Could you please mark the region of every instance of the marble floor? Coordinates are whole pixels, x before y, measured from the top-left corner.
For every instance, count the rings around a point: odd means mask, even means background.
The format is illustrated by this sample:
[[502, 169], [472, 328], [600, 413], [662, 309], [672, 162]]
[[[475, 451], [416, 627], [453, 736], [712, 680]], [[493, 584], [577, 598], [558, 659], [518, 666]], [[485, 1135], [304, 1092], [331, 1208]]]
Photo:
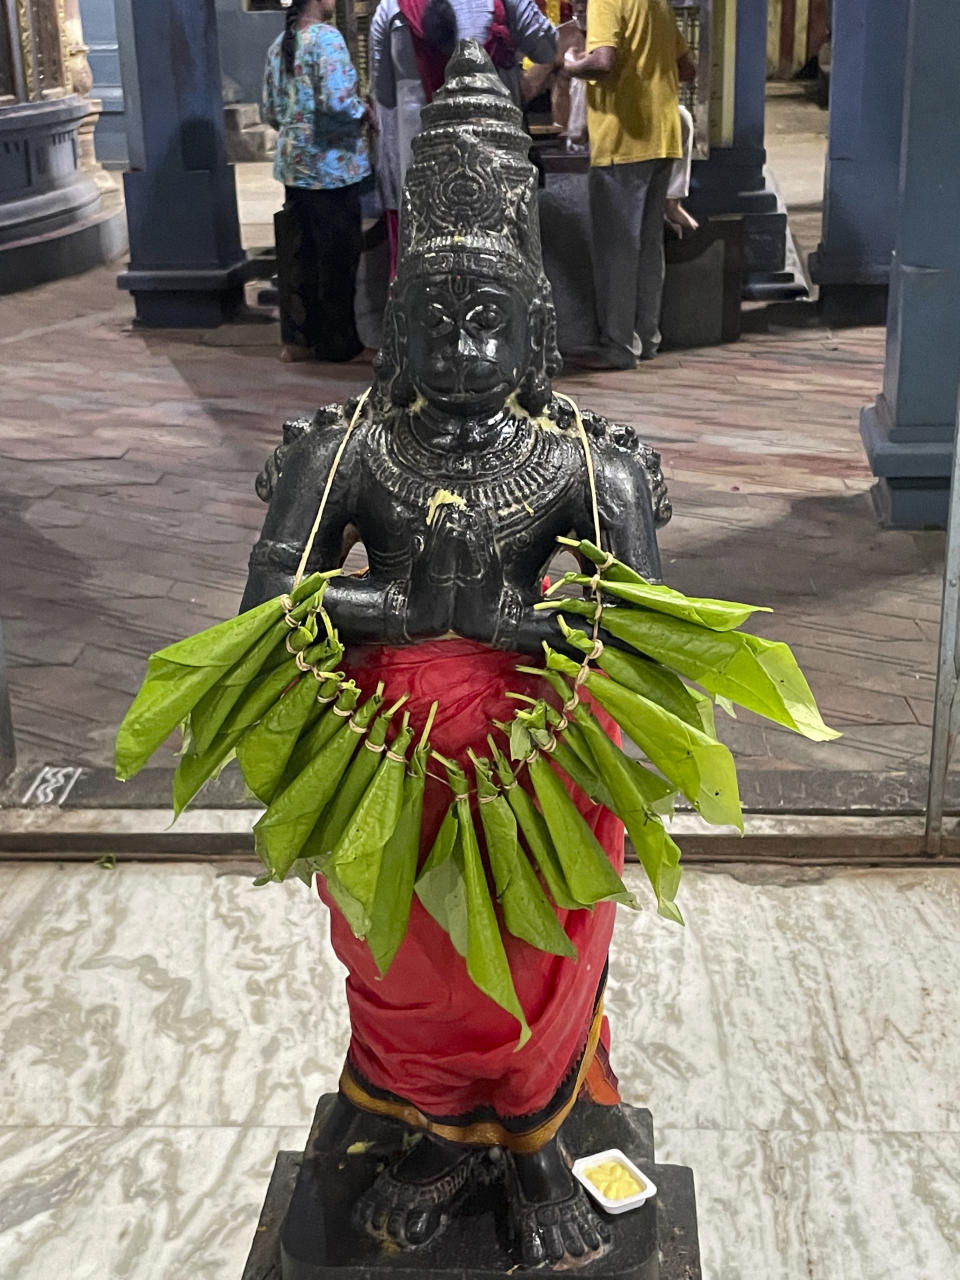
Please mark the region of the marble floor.
[[[661, 1158], [693, 1166], [697, 1184], [705, 1280], [953, 1280], [960, 1266], [960, 870], [821, 872], [689, 870], [682, 893], [688, 927], [669, 926], [650, 912], [622, 913], [612, 963], [609, 1005], [624, 1096], [653, 1109]], [[4, 1280], [239, 1280], [276, 1149], [302, 1147], [316, 1097], [335, 1085], [347, 1035], [339, 967], [326, 944], [323, 911], [301, 887], [253, 889], [249, 867], [224, 870], [201, 865], [96, 867], [0, 865], [0, 1277]]]

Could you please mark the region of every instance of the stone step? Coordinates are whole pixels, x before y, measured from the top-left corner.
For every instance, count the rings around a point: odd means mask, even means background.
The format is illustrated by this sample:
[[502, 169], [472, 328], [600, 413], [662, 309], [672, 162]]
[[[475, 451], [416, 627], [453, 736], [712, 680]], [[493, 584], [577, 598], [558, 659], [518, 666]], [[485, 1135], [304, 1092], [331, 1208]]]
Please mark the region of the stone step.
[[227, 130], [232, 133], [236, 133], [246, 129], [260, 124], [259, 106], [253, 102], [236, 102], [225, 104], [224, 109], [225, 122]]
[[264, 124], [255, 124], [238, 132], [228, 131], [226, 140], [228, 160], [232, 163], [265, 161], [271, 159], [275, 153], [277, 137], [276, 131]]

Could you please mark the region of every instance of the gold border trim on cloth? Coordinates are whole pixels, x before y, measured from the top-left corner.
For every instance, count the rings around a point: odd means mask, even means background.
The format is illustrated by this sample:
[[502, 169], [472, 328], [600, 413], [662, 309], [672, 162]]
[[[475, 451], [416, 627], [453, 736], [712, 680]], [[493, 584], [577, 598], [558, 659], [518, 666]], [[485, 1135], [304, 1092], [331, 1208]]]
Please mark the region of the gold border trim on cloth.
[[355, 1077], [348, 1063], [344, 1065], [339, 1084], [340, 1090], [349, 1101], [362, 1110], [401, 1121], [409, 1127], [422, 1129], [449, 1141], [475, 1146], [499, 1146], [516, 1154], [531, 1154], [539, 1150], [554, 1137], [576, 1102], [599, 1043], [603, 1014], [603, 1000], [601, 996], [596, 1008], [575, 1083], [569, 1098], [556, 1113], [533, 1129], [522, 1133], [510, 1132], [495, 1119], [462, 1126], [444, 1124], [431, 1119], [410, 1103], [377, 1098], [368, 1093]]

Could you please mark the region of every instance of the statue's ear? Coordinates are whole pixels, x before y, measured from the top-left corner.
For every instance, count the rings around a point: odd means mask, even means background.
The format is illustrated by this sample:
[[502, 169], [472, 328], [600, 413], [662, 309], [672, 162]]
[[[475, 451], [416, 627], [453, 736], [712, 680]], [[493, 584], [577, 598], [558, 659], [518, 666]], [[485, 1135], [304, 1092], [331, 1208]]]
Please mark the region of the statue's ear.
[[525, 410], [534, 416], [538, 416], [550, 402], [552, 395], [551, 375], [553, 371], [549, 348], [553, 345], [550, 340], [550, 309], [539, 297], [532, 300], [528, 309], [527, 328], [527, 363], [517, 391], [518, 401]]
[[396, 305], [391, 294], [384, 312], [381, 348], [375, 362], [376, 389], [378, 403], [384, 408], [391, 404], [397, 407], [407, 407], [415, 400], [415, 393], [407, 365], [407, 326], [402, 307]]

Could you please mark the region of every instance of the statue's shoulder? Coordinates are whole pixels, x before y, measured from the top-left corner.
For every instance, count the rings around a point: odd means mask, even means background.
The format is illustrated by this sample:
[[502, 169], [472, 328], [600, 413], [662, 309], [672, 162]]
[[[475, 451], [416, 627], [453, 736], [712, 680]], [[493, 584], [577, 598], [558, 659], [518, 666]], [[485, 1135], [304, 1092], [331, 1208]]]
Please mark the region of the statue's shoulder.
[[[665, 525], [671, 518], [672, 509], [658, 451], [641, 439], [636, 429], [630, 425], [618, 423], [589, 410], [581, 410], [581, 419], [591, 442], [599, 470], [606, 473], [608, 480], [614, 480], [618, 472], [633, 474], [640, 470], [649, 489], [655, 522], [658, 527]], [[561, 403], [558, 414], [558, 422], [568, 434], [575, 429], [573, 411], [566, 405]]]
[[[321, 407], [312, 417], [300, 417], [287, 420], [283, 425], [282, 441], [268, 458], [256, 481], [256, 492], [262, 501], [269, 503], [272, 499], [284, 470], [295, 467], [298, 472], [311, 475], [319, 469], [330, 466], [346, 432], [359, 401], [353, 399], [340, 404], [332, 404]], [[350, 465], [345, 458], [343, 464]]]

